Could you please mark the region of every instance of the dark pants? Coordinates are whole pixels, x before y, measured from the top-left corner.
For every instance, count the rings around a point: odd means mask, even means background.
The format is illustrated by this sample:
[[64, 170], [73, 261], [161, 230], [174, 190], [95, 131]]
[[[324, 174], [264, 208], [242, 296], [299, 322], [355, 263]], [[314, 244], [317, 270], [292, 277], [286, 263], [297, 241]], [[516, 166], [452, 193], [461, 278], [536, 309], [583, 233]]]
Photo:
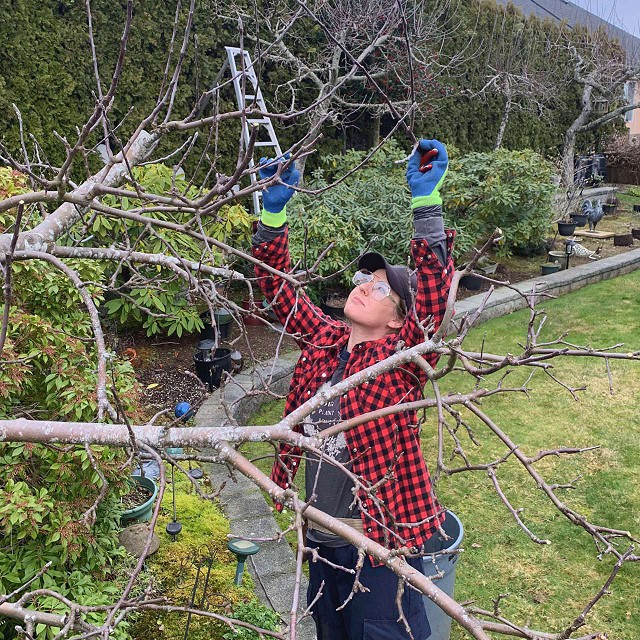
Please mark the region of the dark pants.
[[[309, 563], [310, 580], [307, 596], [308, 605], [314, 600], [323, 582], [321, 596], [312, 609], [319, 640], [406, 640], [410, 638], [402, 622], [398, 622], [399, 614], [396, 599], [398, 580], [396, 574], [386, 566], [373, 567], [367, 556], [360, 575], [360, 581], [369, 591], [356, 593], [343, 609], [336, 611], [350, 595], [354, 580], [354, 575], [332, 567], [319, 560]], [[421, 594], [406, 586], [402, 598], [402, 608], [415, 640], [425, 640], [431, 634]], [[331, 548], [309, 541], [309, 546], [317, 548], [320, 556], [335, 564], [349, 568], [355, 568], [358, 556], [356, 548], [352, 545], [335, 548]], [[407, 559], [408, 564], [423, 574], [422, 559]]]

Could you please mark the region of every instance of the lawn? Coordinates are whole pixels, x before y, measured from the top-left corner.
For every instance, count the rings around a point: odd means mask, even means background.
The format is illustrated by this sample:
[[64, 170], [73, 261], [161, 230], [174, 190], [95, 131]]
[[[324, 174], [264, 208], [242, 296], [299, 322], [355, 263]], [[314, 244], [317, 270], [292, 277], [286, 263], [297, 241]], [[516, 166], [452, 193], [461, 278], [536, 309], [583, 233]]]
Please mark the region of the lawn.
[[[551, 545], [536, 545], [522, 532], [496, 494], [485, 471], [441, 477], [437, 489], [441, 502], [458, 514], [465, 527], [464, 554], [457, 568], [456, 597], [459, 601], [474, 600], [479, 607], [492, 608], [492, 599], [502, 592], [510, 595], [501, 603], [502, 614], [515, 621], [545, 631], [559, 631], [576, 616], [606, 580], [614, 563], [610, 556], [599, 561], [590, 536], [559, 513], [515, 460], [498, 468], [500, 484], [514, 507], [525, 509], [520, 516], [538, 537], [551, 540]], [[588, 386], [577, 402], [563, 389], [539, 371], [529, 383], [529, 398], [522, 394], [497, 396], [484, 400], [482, 408], [530, 456], [542, 449], [599, 445], [599, 449], [581, 456], [547, 457], [535, 466], [550, 483], [564, 484], [578, 477], [573, 490], [559, 490], [560, 499], [595, 523], [630, 531], [640, 537], [640, 473], [637, 462], [640, 457], [640, 420], [636, 411], [640, 398], [640, 362], [611, 362], [614, 393], [610, 393], [604, 361], [592, 358], [569, 358], [556, 361], [554, 375], [573, 387]], [[640, 349], [640, 271], [541, 304], [549, 316], [541, 339], [550, 340], [568, 329], [568, 342], [603, 347], [625, 342], [624, 351]], [[583, 632], [605, 630], [612, 640], [636, 640], [640, 626], [640, 566], [627, 564], [620, 572], [610, 592], [589, 616]], [[483, 342], [486, 353], [517, 353], [525, 334], [528, 312], [521, 311], [483, 325], [469, 334], [464, 346], [478, 350]], [[465, 436], [461, 439], [472, 462], [486, 462], [504, 455], [504, 446], [483, 426], [470, 419], [481, 446], [476, 447]], [[441, 382], [443, 392], [468, 390], [474, 383], [456, 372]], [[426, 425], [423, 438], [425, 456], [435, 470], [435, 430]], [[282, 402], [267, 406], [255, 420], [264, 424], [276, 422], [282, 410]], [[518, 369], [509, 376], [511, 386], [520, 386], [527, 374]], [[467, 637], [460, 629], [453, 628], [452, 640]], [[490, 387], [497, 382], [489, 378], [482, 385]], [[457, 466], [462, 462], [458, 456], [450, 465]]]

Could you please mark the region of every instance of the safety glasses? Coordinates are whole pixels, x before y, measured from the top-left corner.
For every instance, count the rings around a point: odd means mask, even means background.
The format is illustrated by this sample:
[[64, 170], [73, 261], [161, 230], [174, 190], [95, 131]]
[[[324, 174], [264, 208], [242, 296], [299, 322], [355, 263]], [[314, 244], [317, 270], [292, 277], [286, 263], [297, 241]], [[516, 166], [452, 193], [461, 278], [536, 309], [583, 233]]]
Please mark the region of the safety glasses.
[[389, 298], [403, 315], [405, 312], [401, 305], [392, 297], [392, 287], [385, 281], [380, 279], [369, 271], [363, 269], [356, 272], [351, 280], [356, 287], [374, 282], [371, 288], [371, 294], [374, 299], [380, 301]]

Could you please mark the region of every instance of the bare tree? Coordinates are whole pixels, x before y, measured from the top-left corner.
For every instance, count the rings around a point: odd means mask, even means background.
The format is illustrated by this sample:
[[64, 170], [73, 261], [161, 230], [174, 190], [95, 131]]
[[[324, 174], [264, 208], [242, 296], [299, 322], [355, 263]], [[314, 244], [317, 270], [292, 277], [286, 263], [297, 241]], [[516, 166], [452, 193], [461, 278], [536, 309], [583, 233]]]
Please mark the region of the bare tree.
[[[165, 79], [155, 108], [138, 122], [131, 136], [121, 141], [109, 117], [123, 67], [131, 25], [133, 1], [128, 1], [119, 56], [108, 87], [104, 86], [96, 63], [96, 108], [72, 140], [58, 138], [67, 155], [59, 168], [42, 161], [37, 143], [29, 145], [24, 131], [19, 156], [1, 146], [1, 161], [30, 179], [32, 191], [0, 201], [0, 213], [15, 211], [13, 226], [0, 236], [0, 261], [4, 283], [3, 317], [0, 335], [0, 361], [6, 369], [24, 364], [6, 357], [13, 296], [12, 277], [16, 262], [48, 263], [72, 282], [87, 310], [98, 365], [95, 381], [98, 406], [94, 422], [68, 422], [22, 417], [0, 420], [0, 439], [3, 443], [22, 442], [83, 446], [98, 476], [101, 472], [90, 452], [93, 444], [125, 448], [132, 456], [143, 453], [158, 461], [161, 470], [160, 489], [146, 546], [122, 593], [107, 606], [84, 606], [51, 589], [31, 589], [32, 584], [48, 567], [0, 599], [0, 614], [17, 620], [24, 638], [33, 637], [35, 625], [42, 624], [60, 629], [56, 637], [109, 638], [113, 628], [134, 611], [171, 611], [189, 613], [258, 631], [266, 637], [295, 638], [298, 622], [310, 613], [298, 606], [301, 566], [306, 549], [302, 535], [303, 518], [317, 523], [389, 566], [408, 588], [416, 588], [434, 601], [475, 639], [488, 640], [490, 631], [527, 638], [563, 639], [574, 635], [624, 563], [640, 559], [626, 543], [636, 541], [632, 533], [592, 522], [562, 501], [557, 490], [535, 466], [545, 457], [580, 454], [588, 448], [564, 448], [527, 453], [483, 411], [478, 401], [498, 394], [527, 392], [526, 385], [509, 388], [503, 378], [493, 386], [483, 383], [487, 375], [522, 367], [548, 375], [573, 396], [579, 390], [553, 376], [550, 363], [561, 357], [594, 357], [608, 363], [618, 360], [640, 360], [640, 354], [607, 347], [600, 349], [566, 343], [564, 336], [542, 343], [539, 338], [545, 315], [535, 306], [543, 294], [527, 296], [530, 317], [521, 353], [502, 355], [465, 349], [464, 340], [478, 315], [456, 327], [452, 320], [460, 273], [455, 274], [444, 320], [437, 332], [424, 318], [424, 343], [401, 351], [310, 398], [279, 423], [266, 427], [235, 424], [230, 414], [229, 425], [178, 429], [170, 422], [156, 425], [157, 416], [145, 425], [131, 425], [116, 397], [109, 396], [108, 377], [111, 356], [90, 287], [68, 260], [105, 261], [116, 270], [129, 267], [138, 288], [163, 286], [142, 272], [143, 265], [159, 266], [184, 282], [190, 295], [201, 298], [210, 309], [222, 303], [239, 317], [246, 312], [220, 294], [215, 279], [239, 282], [252, 296], [255, 280], [233, 267], [232, 259], [261, 264], [254, 256], [206, 233], [206, 222], [226, 205], [280, 181], [281, 172], [245, 187], [239, 184], [254, 171], [249, 165], [258, 131], [253, 130], [248, 146], [240, 146], [231, 176], [219, 170], [215, 144], [225, 123], [259, 116], [285, 123], [300, 121], [307, 113], [316, 113], [290, 150], [291, 157], [283, 167], [312, 153], [323, 122], [334, 116], [329, 104], [350, 105], [339, 93], [346, 82], [370, 77], [391, 114], [402, 121], [417, 108], [412, 96], [401, 115], [374, 78], [381, 71], [372, 51], [392, 36], [385, 31], [390, 16], [354, 13], [369, 25], [368, 37], [353, 49], [346, 42], [347, 26], [340, 33], [326, 24], [320, 9], [296, 0], [298, 8], [279, 22], [281, 40], [296, 28], [302, 15], [331, 39], [334, 55], [347, 63], [339, 79], [320, 80], [319, 92], [305, 106], [294, 102], [287, 112], [262, 113], [250, 105], [232, 112], [219, 112], [217, 98], [225, 83], [218, 84], [198, 100], [189, 114], [174, 114], [173, 106], [195, 11], [195, 0], [186, 9], [185, 28], [174, 33]], [[546, 543], [533, 533], [503, 493], [497, 477], [501, 464], [514, 458], [560, 514], [591, 536], [600, 556], [608, 554], [617, 560], [610, 579], [564, 630], [545, 634], [505, 619], [496, 611], [474, 610], [455, 601], [404, 561], [408, 547], [386, 548], [315, 508], [292, 488], [280, 488], [236, 450], [239, 443], [258, 440], [291, 444], [339, 467], [323, 448], [326, 438], [383, 415], [430, 407], [438, 422], [438, 473], [488, 472], [508, 512], [534, 543]], [[196, 453], [185, 458], [226, 465], [243, 474], [296, 514], [292, 528], [298, 532], [298, 570], [291, 616], [285, 632], [270, 632], [214, 612], [160, 602], [147, 593], [134, 597], [132, 591], [149, 550], [165, 487], [163, 461], [183, 467], [164, 452], [174, 445], [213, 450], [210, 455]], [[309, 437], [292, 429], [320, 406], [383, 372], [410, 362], [423, 369], [432, 393], [419, 401], [378, 409]], [[170, 154], [158, 159], [178, 159], [173, 178], [194, 150], [194, 135], [205, 131], [208, 141], [194, 165], [207, 167], [197, 187], [157, 192], [144, 191], [133, 168], [151, 160], [159, 144], [170, 132], [184, 136]], [[469, 462], [456, 427], [469, 428], [459, 410], [463, 409], [481, 421], [504, 446], [504, 456], [478, 465]], [[91, 225], [97, 218], [138, 224], [138, 235], [116, 234], [105, 245], [91, 244]], [[443, 394], [440, 380], [460, 369], [478, 383], [471, 392]], [[314, 268], [287, 274], [261, 263], [262, 268], [292, 284], [300, 294], [314, 278]], [[107, 165], [91, 175], [86, 160], [96, 137], [107, 142]], [[386, 512], [376, 495], [377, 485], [354, 476], [360, 499], [365, 495]], [[63, 617], [39, 609], [39, 598], [52, 597], [67, 608]], [[155, 234], [162, 239], [162, 252], [139, 251], [141, 241]], [[186, 258], [180, 251], [185, 237], [198, 243], [201, 259]], [[449, 437], [462, 464], [458, 467], [447, 467], [444, 450]], [[266, 59], [268, 47], [279, 50], [278, 38], [268, 44], [255, 32], [260, 50], [255, 61]], [[434, 370], [423, 357], [436, 352], [444, 365]], [[87, 614], [104, 613], [104, 624], [91, 624]], [[408, 30], [403, 36], [408, 58], [413, 55]], [[211, 115], [200, 112], [205, 99], [214, 105]], [[89, 510], [81, 525], [90, 527], [95, 504]], [[72, 172], [85, 171], [85, 181], [74, 181]], [[393, 19], [403, 22], [408, 15], [399, 8]], [[389, 530], [402, 528], [403, 523], [383, 522]], [[126, 296], [125, 291], [112, 283], [106, 287]], [[485, 246], [485, 252], [498, 237], [497, 232]], [[89, 41], [94, 44], [90, 18]], [[310, 70], [300, 67], [301, 78]], [[286, 61], [286, 47], [279, 52]]]
[[554, 36], [559, 38], [559, 32], [545, 28], [534, 18], [516, 15], [509, 7], [499, 7], [496, 12], [492, 36], [485, 46], [480, 58], [485, 83], [475, 95], [498, 95], [505, 100], [494, 148], [500, 149], [511, 114], [517, 110], [533, 111], [538, 117], [542, 117], [558, 95], [556, 89], [561, 81], [561, 68], [559, 64], [559, 50], [553, 40]]
[[[281, 12], [272, 8], [244, 16], [247, 23], [256, 25], [247, 35], [248, 40], [254, 42], [262, 60], [288, 70], [289, 78], [275, 89], [274, 94], [279, 103], [293, 110], [310, 95], [314, 96], [315, 109], [307, 109], [309, 130], [313, 136], [327, 122], [343, 126], [360, 113], [371, 113], [378, 129], [371, 138], [378, 142], [380, 117], [387, 113], [397, 122], [406, 114], [408, 119], [399, 126], [413, 140], [412, 128], [418, 109], [427, 98], [432, 107], [439, 95], [434, 88], [470, 54], [467, 50], [460, 50], [451, 55], [446, 53], [448, 43], [458, 27], [456, 19], [458, 0], [440, 0], [433, 2], [418, 0], [390, 0], [353, 3], [346, 0], [306, 2], [295, 0], [285, 20]], [[303, 174], [305, 162], [303, 157], [298, 164]], [[291, 27], [291, 19], [297, 19], [296, 27]]]
[[565, 185], [571, 185], [574, 180], [575, 147], [578, 134], [592, 131], [603, 125], [614, 121], [627, 113], [640, 107], [640, 102], [627, 101], [624, 92], [626, 83], [640, 77], [640, 60], [637, 52], [624, 52], [618, 43], [602, 30], [594, 31], [577, 29], [566, 35], [565, 46], [571, 55], [573, 63], [573, 80], [581, 87], [581, 99], [580, 112], [566, 131], [562, 153], [562, 180]]

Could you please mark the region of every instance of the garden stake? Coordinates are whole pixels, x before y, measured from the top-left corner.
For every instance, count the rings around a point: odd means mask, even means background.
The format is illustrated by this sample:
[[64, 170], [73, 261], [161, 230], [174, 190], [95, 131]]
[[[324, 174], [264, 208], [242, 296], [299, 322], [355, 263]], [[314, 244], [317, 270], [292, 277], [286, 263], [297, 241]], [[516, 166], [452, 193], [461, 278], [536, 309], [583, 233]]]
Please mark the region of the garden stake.
[[200, 606], [200, 610], [205, 610], [204, 608], [205, 604], [205, 600], [209, 582], [210, 574], [214, 558], [212, 557], [208, 559], [208, 566], [203, 589], [203, 593]]
[[176, 504], [176, 497], [174, 475], [174, 466], [172, 463], [171, 468], [172, 496], [173, 508], [173, 521], [167, 524], [166, 529], [167, 533], [172, 536], [172, 541], [175, 542], [177, 535], [181, 532], [182, 528], [181, 523], [177, 521]]
[[187, 618], [183, 640], [187, 640], [190, 623], [191, 615], [191, 609], [193, 608], [195, 600], [195, 596], [199, 580], [201, 567], [202, 563], [202, 558], [198, 564], [197, 568], [197, 572], [194, 584], [191, 595], [189, 606], [189, 610]]

